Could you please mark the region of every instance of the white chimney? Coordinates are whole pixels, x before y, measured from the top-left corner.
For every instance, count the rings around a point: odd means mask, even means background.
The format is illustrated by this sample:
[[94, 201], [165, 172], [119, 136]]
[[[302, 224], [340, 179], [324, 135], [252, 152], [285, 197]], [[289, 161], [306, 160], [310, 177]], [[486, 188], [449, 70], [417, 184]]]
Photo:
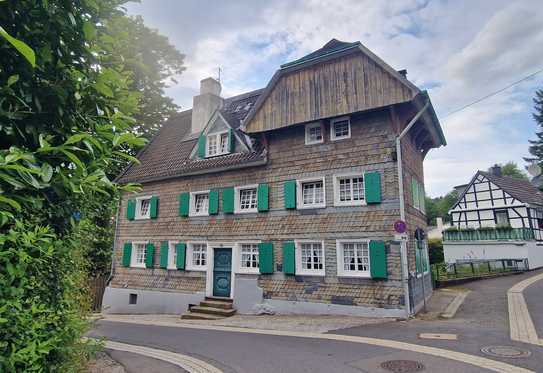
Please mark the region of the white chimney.
[[218, 81], [210, 77], [200, 81], [200, 94], [193, 97], [192, 119], [191, 126], [193, 134], [201, 132], [207, 124], [215, 110], [222, 107], [223, 103], [223, 99], [220, 97], [221, 85]]

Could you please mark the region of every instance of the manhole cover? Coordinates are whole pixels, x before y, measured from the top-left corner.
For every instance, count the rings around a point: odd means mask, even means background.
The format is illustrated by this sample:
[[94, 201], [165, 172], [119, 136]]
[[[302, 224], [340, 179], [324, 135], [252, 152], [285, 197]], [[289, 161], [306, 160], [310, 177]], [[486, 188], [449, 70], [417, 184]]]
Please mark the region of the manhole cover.
[[486, 354], [492, 356], [496, 357], [517, 358], [522, 358], [529, 357], [532, 353], [528, 350], [522, 349], [517, 347], [507, 346], [488, 346], [482, 348], [481, 351]]
[[423, 371], [425, 369], [424, 365], [420, 362], [408, 360], [389, 360], [391, 361], [386, 361], [381, 364], [381, 367], [386, 370], [396, 373], [411, 373]]

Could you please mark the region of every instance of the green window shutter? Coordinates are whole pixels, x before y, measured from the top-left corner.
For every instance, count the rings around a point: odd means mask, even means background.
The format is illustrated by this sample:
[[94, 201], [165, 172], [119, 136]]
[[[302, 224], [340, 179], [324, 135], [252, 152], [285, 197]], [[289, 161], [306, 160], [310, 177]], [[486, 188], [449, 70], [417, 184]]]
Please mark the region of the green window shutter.
[[153, 244], [152, 243], [148, 243], [146, 246], [146, 251], [145, 264], [146, 268], [152, 268], [154, 263], [154, 254], [155, 248]]
[[228, 148], [230, 153], [233, 153], [235, 150], [235, 137], [232, 129], [229, 129], [228, 132]]
[[205, 158], [206, 156], [206, 139], [205, 135], [201, 134], [198, 140], [198, 147], [197, 154], [199, 158]]
[[289, 180], [284, 182], [284, 203], [285, 209], [296, 209], [296, 180]]
[[365, 195], [365, 199], [366, 203], [370, 204], [375, 203], [381, 203], [381, 176], [379, 172], [367, 172], [364, 176]]
[[269, 185], [264, 183], [258, 185], [257, 194], [257, 208], [259, 212], [264, 212], [269, 210]]
[[132, 243], [130, 242], [126, 242], [124, 245], [123, 249], [122, 264], [125, 267], [130, 267], [132, 248]]
[[160, 268], [166, 269], [168, 265], [168, 259], [169, 245], [168, 241], [163, 241], [161, 242], [160, 251]]
[[384, 241], [371, 240], [369, 245], [370, 257], [370, 270], [372, 278], [381, 279], [388, 279], [387, 262], [387, 256], [386, 249]]
[[135, 199], [129, 199], [127, 202], [127, 214], [126, 216], [128, 220], [134, 220], [135, 217], [136, 201]]
[[153, 219], [157, 218], [158, 214], [158, 204], [159, 198], [156, 196], [152, 196], [150, 202], [150, 218]]
[[234, 202], [235, 192], [233, 187], [229, 188], [226, 188], [222, 190], [222, 196], [223, 210], [225, 214], [230, 214], [234, 213]]
[[186, 248], [186, 243], [177, 243], [175, 247], [176, 249], [176, 265], [177, 269], [181, 270], [185, 270], [185, 266]]
[[422, 269], [421, 250], [419, 250], [419, 245], [417, 241], [415, 241], [415, 256], [416, 272], [418, 273], [422, 273]]
[[423, 248], [422, 253], [422, 263], [423, 271], [426, 272], [428, 271], [428, 257], [427, 253], [426, 248]]
[[259, 269], [261, 274], [272, 274], [274, 271], [274, 258], [273, 243], [269, 242], [263, 242], [258, 244], [259, 250]]
[[415, 178], [413, 176], [412, 181], [412, 187], [411, 185], [412, 190], [413, 206], [418, 209], [419, 207], [419, 199], [418, 184]]
[[295, 243], [292, 241], [283, 242], [283, 271], [285, 274], [294, 275], [296, 271], [295, 268]]
[[209, 204], [208, 211], [210, 215], [214, 215], [218, 214], [219, 208], [219, 192], [216, 190], [211, 190], [209, 193]]
[[186, 192], [179, 194], [179, 215], [183, 217], [187, 217], [189, 216], [190, 198], [190, 193]]
[[419, 188], [419, 202], [420, 208], [422, 212], [425, 212], [425, 193], [424, 188], [422, 184], [420, 184], [418, 190]]

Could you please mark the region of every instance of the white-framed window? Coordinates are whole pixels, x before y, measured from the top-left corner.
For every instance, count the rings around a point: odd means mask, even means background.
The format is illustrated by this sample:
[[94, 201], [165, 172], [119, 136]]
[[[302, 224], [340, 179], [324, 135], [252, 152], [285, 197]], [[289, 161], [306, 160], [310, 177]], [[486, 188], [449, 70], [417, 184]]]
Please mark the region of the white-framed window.
[[300, 180], [297, 181], [297, 209], [312, 208], [323, 208], [326, 206], [325, 183], [325, 177], [320, 178]]
[[191, 192], [190, 201], [190, 216], [205, 216], [209, 215], [209, 190], [207, 191]]
[[364, 180], [362, 174], [352, 174], [348, 175], [334, 175], [334, 204], [337, 206], [342, 206], [365, 205], [365, 197]]
[[323, 143], [324, 139], [324, 128], [322, 122], [316, 122], [314, 123], [309, 123], [305, 125], [305, 144], [307, 145]]
[[258, 243], [239, 243], [239, 261], [238, 272], [243, 273], [259, 273], [259, 252]]
[[136, 200], [136, 204], [135, 219], [150, 219], [150, 214], [151, 196], [146, 196], [142, 197], [137, 197]]
[[171, 241], [169, 242], [168, 251], [168, 256], [167, 269], [177, 269], [177, 253], [176, 246], [177, 242], [173, 242]]
[[220, 132], [207, 135], [206, 145], [206, 157], [211, 157], [225, 154], [229, 153], [228, 135], [228, 131], [223, 131], [225, 132]]
[[343, 139], [347, 139], [351, 137], [351, 133], [350, 118], [348, 117], [343, 117], [341, 118], [336, 118], [331, 121], [331, 132], [330, 137], [332, 141], [340, 140]]
[[132, 267], [145, 268], [146, 249], [147, 243], [148, 242], [133, 242], [132, 245], [131, 259], [131, 263], [130, 266]]
[[306, 275], [325, 276], [325, 255], [324, 242], [320, 241], [295, 241], [295, 254], [296, 274]]
[[251, 186], [235, 187], [235, 213], [246, 213], [257, 212], [257, 205], [258, 201], [257, 192], [258, 185], [249, 185]]
[[371, 277], [370, 268], [369, 240], [351, 239], [348, 240], [337, 240], [336, 243], [337, 263], [338, 276], [353, 277]]
[[203, 242], [192, 242], [187, 244], [187, 254], [186, 264], [187, 270], [206, 270], [208, 262], [208, 247], [207, 243]]

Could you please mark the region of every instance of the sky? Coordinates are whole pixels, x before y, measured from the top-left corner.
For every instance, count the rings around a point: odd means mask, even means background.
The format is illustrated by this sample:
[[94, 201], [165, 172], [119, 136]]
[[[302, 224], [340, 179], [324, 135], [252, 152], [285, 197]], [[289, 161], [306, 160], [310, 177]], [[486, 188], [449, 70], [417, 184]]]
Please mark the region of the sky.
[[515, 162], [523, 168], [527, 165], [522, 159], [528, 155], [528, 140], [534, 138], [537, 127], [532, 117], [534, 92], [543, 87], [543, 72], [499, 94], [451, 115], [447, 114], [529, 75], [543, 68], [543, 9], [539, 0], [470, 0], [265, 0], [214, 1], [208, 0], [144, 0], [126, 5], [130, 15], [142, 15], [148, 27], [157, 29], [186, 56], [186, 70], [166, 92], [184, 109], [192, 107], [192, 97], [198, 93], [200, 79], [217, 76], [221, 67], [222, 95], [226, 97], [264, 87], [281, 64], [296, 59], [321, 47], [332, 38], [344, 41], [359, 41], [397, 70], [407, 69], [409, 79], [420, 88], [428, 90], [448, 143], [446, 147], [430, 150], [424, 163], [426, 192], [433, 197], [446, 194], [456, 185], [467, 183], [478, 169], [485, 170], [495, 163]]

